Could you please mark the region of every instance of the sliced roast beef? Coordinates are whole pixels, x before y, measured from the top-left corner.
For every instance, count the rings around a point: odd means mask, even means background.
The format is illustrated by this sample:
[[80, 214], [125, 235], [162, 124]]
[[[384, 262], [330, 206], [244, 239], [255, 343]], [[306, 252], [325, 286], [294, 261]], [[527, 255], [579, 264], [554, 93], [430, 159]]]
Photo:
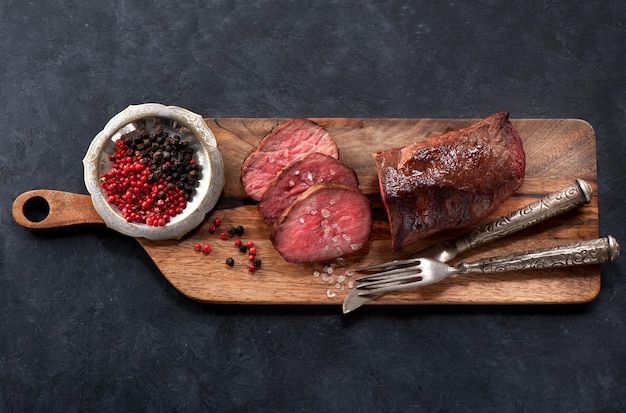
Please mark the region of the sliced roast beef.
[[242, 180], [245, 191], [253, 200], [260, 201], [265, 191], [278, 172], [295, 160], [305, 155], [317, 152], [338, 158], [338, 149], [332, 136], [322, 127], [307, 119], [294, 118], [277, 127], [263, 139], [255, 151], [250, 154], [243, 164], [242, 169]]
[[305, 156], [291, 163], [277, 175], [263, 195], [259, 207], [264, 220], [268, 225], [273, 226], [285, 210], [296, 197], [313, 185], [321, 183], [334, 183], [349, 186], [358, 187], [358, 180], [355, 172], [350, 168], [331, 156], [318, 153], [314, 153]]
[[357, 251], [365, 245], [369, 238], [371, 230], [371, 207], [366, 197], [355, 187], [333, 184], [319, 184], [310, 187], [296, 198], [285, 211], [271, 234], [271, 239], [274, 246], [286, 261], [297, 263], [325, 261]]
[[470, 126], [427, 139], [405, 147], [383, 151], [373, 154], [377, 170], [381, 195], [390, 221], [393, 250], [400, 249], [417, 240], [442, 230], [462, 227], [473, 223], [489, 215], [507, 198], [521, 186], [525, 172], [525, 156], [520, 136], [508, 119], [508, 112], [497, 113]]

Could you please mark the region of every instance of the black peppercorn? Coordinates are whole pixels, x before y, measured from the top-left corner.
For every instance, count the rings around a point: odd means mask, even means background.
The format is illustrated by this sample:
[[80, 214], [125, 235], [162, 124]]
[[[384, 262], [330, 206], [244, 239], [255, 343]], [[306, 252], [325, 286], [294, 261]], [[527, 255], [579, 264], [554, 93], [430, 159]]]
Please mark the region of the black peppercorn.
[[228, 257], [225, 262], [226, 264], [227, 265], [231, 267], [234, 266], [235, 261], [234, 260], [232, 257]]
[[244, 234], [245, 230], [243, 226], [240, 225], [236, 227], [236, 235], [240, 236]]
[[239, 247], [239, 251], [242, 253], [246, 253], [247, 251], [247, 246], [243, 244], [240, 246]]

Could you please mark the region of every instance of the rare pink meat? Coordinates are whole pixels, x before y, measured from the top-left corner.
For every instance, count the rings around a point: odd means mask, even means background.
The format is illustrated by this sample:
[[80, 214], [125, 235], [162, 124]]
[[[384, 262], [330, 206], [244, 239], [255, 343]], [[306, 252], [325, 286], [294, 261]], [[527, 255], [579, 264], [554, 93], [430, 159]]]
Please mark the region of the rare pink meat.
[[270, 226], [274, 225], [291, 202], [300, 194], [313, 185], [321, 183], [334, 183], [349, 186], [358, 187], [357, 176], [353, 170], [331, 156], [318, 153], [313, 153], [293, 162], [280, 172], [266, 190], [259, 205], [260, 210], [264, 220]]
[[284, 213], [271, 235], [272, 243], [286, 261], [297, 263], [314, 262], [329, 260], [360, 250], [369, 239], [372, 224], [370, 204], [366, 197], [355, 187], [332, 184], [319, 184], [311, 187], [297, 197], [290, 205]]
[[264, 193], [276, 175], [289, 164], [302, 156], [317, 152], [338, 158], [338, 149], [332, 136], [322, 127], [307, 119], [294, 118], [277, 127], [263, 139], [255, 151], [250, 154], [243, 164], [242, 169], [242, 180], [245, 191], [253, 200], [260, 201]]
[[377, 170], [381, 195], [390, 221], [393, 249], [397, 250], [417, 240], [442, 230], [462, 227], [473, 223], [489, 215], [507, 198], [521, 186], [525, 172], [525, 156], [520, 136], [508, 119], [508, 113], [500, 112], [465, 128], [427, 139], [405, 147], [383, 151], [373, 154]]

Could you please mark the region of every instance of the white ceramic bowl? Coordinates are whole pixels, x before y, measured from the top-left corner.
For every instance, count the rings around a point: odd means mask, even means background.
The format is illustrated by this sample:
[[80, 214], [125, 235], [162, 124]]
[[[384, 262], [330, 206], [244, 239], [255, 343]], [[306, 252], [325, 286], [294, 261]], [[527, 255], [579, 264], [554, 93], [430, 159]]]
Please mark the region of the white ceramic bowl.
[[[178, 239], [199, 225], [204, 219], [206, 214], [213, 209], [218, 200], [224, 185], [224, 165], [214, 135], [204, 122], [201, 116], [182, 108], [151, 103], [136, 105], [131, 105], [111, 119], [93, 140], [83, 160], [84, 170], [84, 181], [96, 210], [104, 220], [107, 226], [123, 234], [134, 237], [141, 237], [153, 240]], [[100, 184], [100, 177], [111, 169], [112, 163], [108, 156], [113, 153], [115, 143], [122, 135], [135, 129], [134, 122], [145, 121], [148, 126], [156, 117], [165, 121], [164, 129], [172, 135], [177, 134], [194, 148], [194, 159], [202, 167], [200, 179], [192, 198], [182, 213], [175, 216], [164, 226], [151, 226], [144, 224], [128, 222], [114, 205], [108, 202]]]

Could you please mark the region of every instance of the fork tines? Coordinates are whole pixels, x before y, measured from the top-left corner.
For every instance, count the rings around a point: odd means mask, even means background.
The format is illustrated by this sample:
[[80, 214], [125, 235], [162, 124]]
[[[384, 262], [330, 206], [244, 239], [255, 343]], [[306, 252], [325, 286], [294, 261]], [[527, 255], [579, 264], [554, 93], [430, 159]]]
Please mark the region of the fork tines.
[[420, 258], [411, 258], [413, 259], [396, 260], [380, 264], [376, 264], [363, 267], [356, 270], [357, 272], [366, 273], [377, 273], [391, 270], [400, 269], [415, 265], [419, 265]]
[[355, 279], [359, 283], [356, 288], [364, 291], [358, 295], [378, 294], [384, 292], [395, 291], [401, 289], [410, 288], [422, 281], [421, 271], [418, 267], [420, 263], [420, 259], [413, 259], [411, 260], [404, 260], [403, 267], [398, 268], [397, 261], [392, 265], [387, 264], [382, 267], [387, 268], [394, 267], [394, 269], [390, 269], [367, 276]]
[[413, 274], [402, 277], [402, 279], [397, 278], [393, 278], [389, 280], [376, 282], [366, 283], [358, 285], [356, 287], [359, 296], [366, 296], [382, 294], [384, 293], [414, 288], [423, 285], [423, 278], [418, 274]]

